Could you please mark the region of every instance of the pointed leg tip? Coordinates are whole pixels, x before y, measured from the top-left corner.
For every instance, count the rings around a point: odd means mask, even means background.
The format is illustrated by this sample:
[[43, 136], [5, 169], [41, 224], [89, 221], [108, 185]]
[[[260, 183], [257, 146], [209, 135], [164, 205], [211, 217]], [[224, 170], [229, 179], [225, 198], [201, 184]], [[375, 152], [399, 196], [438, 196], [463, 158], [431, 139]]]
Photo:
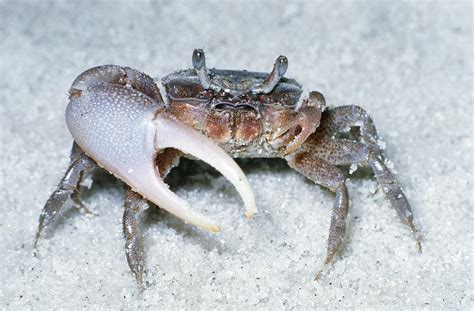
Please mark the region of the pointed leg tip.
[[414, 236], [416, 243], [416, 247], [418, 251], [419, 254], [422, 254], [422, 248], [421, 241], [422, 237], [418, 230], [417, 230], [413, 221], [410, 221], [409, 224], [409, 226]]
[[143, 294], [146, 288], [144, 284], [143, 280], [137, 280], [138, 284], [139, 293], [142, 294]]
[[39, 232], [37, 232], [35, 238], [34, 242], [33, 243], [33, 254], [36, 258], [37, 257], [39, 241], [41, 233]]
[[143, 276], [144, 275], [136, 275], [135, 273], [135, 279], [137, 283], [139, 292], [141, 294], [143, 294], [146, 288], [144, 283]]
[[34, 241], [32, 253], [33, 257], [38, 258], [40, 255], [38, 247], [38, 238]]
[[326, 273], [330, 268], [332, 261], [333, 257], [334, 259], [335, 252], [333, 251], [328, 254], [325, 259], [322, 267], [318, 271], [315, 275], [314, 280], [314, 281], [319, 282], [321, 279], [324, 273]]
[[420, 254], [421, 256], [422, 252], [422, 248], [421, 241], [418, 239], [417, 238], [416, 245], [419, 255]]
[[322, 268], [315, 274], [314, 281], [319, 282], [321, 279], [324, 273], [328, 271], [329, 269], [329, 264], [325, 262]]

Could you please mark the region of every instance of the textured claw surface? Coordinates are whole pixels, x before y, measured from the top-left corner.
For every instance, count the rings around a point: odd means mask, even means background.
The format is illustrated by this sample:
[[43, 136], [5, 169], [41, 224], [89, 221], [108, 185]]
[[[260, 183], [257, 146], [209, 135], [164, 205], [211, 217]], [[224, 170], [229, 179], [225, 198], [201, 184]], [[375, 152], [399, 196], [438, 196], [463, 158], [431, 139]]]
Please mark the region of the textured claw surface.
[[78, 91], [71, 90], [71, 99], [66, 111], [66, 122], [71, 133], [78, 145], [99, 164], [125, 182], [134, 190], [167, 211], [188, 222], [216, 233], [221, 229], [212, 221], [190, 210], [189, 204], [174, 194], [162, 180], [155, 164], [156, 154], [165, 148], [172, 147], [194, 156], [208, 163], [219, 171], [234, 184], [241, 195], [246, 206], [248, 218], [255, 212], [255, 201], [248, 180], [232, 158], [205, 136], [173, 119], [164, 110], [164, 104], [151, 98], [139, 91], [127, 86], [113, 84], [92, 86]]

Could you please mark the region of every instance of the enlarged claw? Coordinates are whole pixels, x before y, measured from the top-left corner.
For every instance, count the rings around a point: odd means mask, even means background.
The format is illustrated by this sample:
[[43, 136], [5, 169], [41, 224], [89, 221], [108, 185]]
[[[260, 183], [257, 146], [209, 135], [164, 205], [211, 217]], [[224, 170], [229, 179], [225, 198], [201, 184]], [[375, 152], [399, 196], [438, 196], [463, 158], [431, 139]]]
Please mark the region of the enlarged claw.
[[[188, 222], [214, 232], [221, 230], [214, 222], [203, 216], [190, 210], [189, 204], [174, 194], [161, 178], [155, 163], [156, 155], [166, 148], [175, 148], [202, 160], [217, 169], [236, 187], [242, 198], [247, 210], [246, 214], [249, 219], [255, 211], [255, 200], [247, 178], [232, 158], [207, 137], [177, 121], [165, 111], [163, 103], [146, 95], [129, 84], [106, 84], [88, 83], [86, 78], [79, 90], [72, 86], [70, 100], [66, 112], [66, 123], [77, 144], [100, 165], [129, 185], [132, 189], [167, 211]], [[110, 70], [117, 70], [118, 66], [113, 66]]]

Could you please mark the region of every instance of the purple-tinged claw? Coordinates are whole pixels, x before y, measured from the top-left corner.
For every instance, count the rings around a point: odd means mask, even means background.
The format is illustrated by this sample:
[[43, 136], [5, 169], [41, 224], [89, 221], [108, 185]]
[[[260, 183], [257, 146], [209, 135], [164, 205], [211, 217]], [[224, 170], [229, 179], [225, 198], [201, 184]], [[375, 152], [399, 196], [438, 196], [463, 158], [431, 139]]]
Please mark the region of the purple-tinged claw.
[[255, 211], [255, 200], [247, 178], [231, 157], [206, 136], [182, 124], [165, 111], [163, 103], [153, 99], [129, 85], [111, 84], [95, 84], [77, 89], [72, 86], [70, 100], [66, 112], [66, 121], [69, 129], [77, 144], [100, 165], [129, 185], [135, 191], [167, 211], [188, 222], [214, 232], [221, 230], [213, 221], [192, 211], [188, 203], [176, 196], [162, 180], [155, 164], [155, 156], [166, 148], [175, 148], [202, 160], [215, 168], [233, 183], [242, 197], [247, 210], [246, 214], [249, 219]]

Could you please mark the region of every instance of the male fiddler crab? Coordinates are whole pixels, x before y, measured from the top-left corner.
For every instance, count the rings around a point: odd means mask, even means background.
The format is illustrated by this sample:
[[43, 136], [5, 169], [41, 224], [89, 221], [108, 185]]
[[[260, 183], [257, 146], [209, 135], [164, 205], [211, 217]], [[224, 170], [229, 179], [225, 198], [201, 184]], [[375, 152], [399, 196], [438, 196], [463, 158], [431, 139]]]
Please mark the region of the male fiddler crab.
[[255, 213], [255, 200], [247, 178], [232, 158], [283, 158], [289, 166], [307, 178], [335, 193], [335, 198], [330, 225], [327, 252], [323, 267], [316, 275], [316, 280], [330, 264], [343, 246], [349, 202], [345, 176], [338, 166], [345, 165], [366, 165], [370, 167], [383, 191], [400, 218], [411, 229], [421, 252], [420, 238], [415, 227], [411, 208], [398, 182], [386, 164], [373, 121], [367, 112], [358, 106], [346, 106], [327, 108], [322, 94], [316, 91], [305, 92], [297, 81], [283, 77], [289, 64], [285, 56], [278, 56], [270, 74], [242, 71], [210, 69], [206, 67], [204, 50], [195, 49], [192, 58], [193, 69], [180, 70], [165, 76], [158, 85], [150, 76], [131, 68], [114, 65], [98, 66], [85, 71], [75, 79], [69, 91], [69, 103], [66, 110], [66, 122], [74, 141], [66, 173], [46, 203], [41, 213], [35, 241], [35, 250], [42, 231], [50, 224], [68, 199], [82, 205], [78, 195], [83, 172], [101, 166], [125, 183], [126, 190], [124, 203], [123, 226], [126, 256], [130, 268], [141, 289], [143, 289], [144, 255], [137, 217], [143, 204], [148, 200], [186, 222], [212, 232], [220, 232], [220, 227], [213, 221], [193, 211], [187, 203], [172, 192], [163, 180], [173, 167], [177, 166], [181, 157], [196, 158], [208, 163], [227, 178], [236, 188], [243, 200], [248, 219]]

